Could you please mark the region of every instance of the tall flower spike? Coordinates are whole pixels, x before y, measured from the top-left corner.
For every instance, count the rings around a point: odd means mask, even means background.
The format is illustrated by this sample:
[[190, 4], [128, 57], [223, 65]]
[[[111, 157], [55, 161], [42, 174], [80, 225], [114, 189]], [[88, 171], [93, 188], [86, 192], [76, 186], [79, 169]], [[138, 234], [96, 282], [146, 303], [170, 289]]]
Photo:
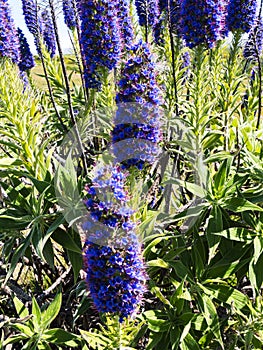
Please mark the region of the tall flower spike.
[[139, 170], [143, 169], [145, 164], [152, 164], [156, 159], [159, 154], [158, 144], [161, 140], [160, 121], [160, 111], [158, 107], [162, 104], [161, 92], [157, 84], [156, 79], [155, 67], [150, 50], [148, 45], [141, 41], [132, 47], [130, 56], [127, 61], [121, 73], [122, 77], [118, 83], [119, 91], [116, 97], [117, 107], [118, 107], [114, 121], [115, 126], [112, 132], [112, 151], [116, 158], [116, 161], [121, 163], [124, 169], [135, 165]]
[[204, 45], [211, 48], [220, 37], [221, 31], [221, 18], [222, 14], [218, 2], [219, 0], [198, 0], [200, 1], [192, 0], [182, 0], [181, 11], [181, 31], [182, 35], [185, 40], [187, 46], [191, 48], [195, 47], [199, 45]]
[[67, 26], [71, 29], [75, 28], [77, 24], [76, 21], [76, 19], [74, 7], [74, 3], [72, 3], [76, 0], [63, 0], [63, 4], [62, 2], [63, 7], [64, 21]]
[[132, 46], [134, 39], [134, 31], [130, 14], [130, 1], [128, 0], [118, 0], [120, 1], [116, 1], [117, 13], [117, 17], [118, 25], [120, 29], [120, 34], [123, 45], [124, 46], [128, 49]]
[[22, 7], [25, 20], [27, 27], [30, 33], [37, 37], [38, 34], [38, 28], [39, 22], [38, 24], [37, 8], [35, 0], [22, 0]]
[[167, 0], [163, 1], [159, 1], [160, 12], [160, 16], [157, 23], [155, 24], [154, 29], [154, 37], [156, 44], [160, 44], [164, 42], [163, 38], [165, 25], [169, 24], [173, 33], [179, 36], [180, 36], [181, 20], [181, 4], [182, 0]]
[[84, 74], [85, 84], [87, 88], [91, 88], [100, 89], [103, 71], [106, 69], [111, 70], [116, 67], [119, 60], [121, 49], [121, 41], [117, 18], [117, 10], [115, 1], [101, 0], [92, 1], [90, 0], [79, 0], [78, 4], [79, 14], [81, 22], [81, 36], [80, 40], [84, 62]]
[[55, 56], [56, 50], [56, 39], [55, 35], [54, 28], [49, 11], [47, 9], [41, 12], [41, 29], [40, 29], [43, 39], [44, 42], [48, 51], [49, 51], [51, 58]]
[[[140, 245], [136, 235], [133, 231], [135, 224], [131, 221], [130, 217], [134, 212], [126, 206], [128, 198], [125, 188], [125, 183], [126, 175], [121, 172], [120, 168], [107, 166], [98, 170], [97, 174], [93, 180], [92, 186], [86, 186], [87, 196], [85, 203], [90, 214], [90, 218], [83, 223], [82, 227], [87, 236], [84, 249], [84, 266], [86, 273], [86, 282], [95, 306], [99, 312], [107, 312], [120, 316], [120, 321], [129, 316], [133, 316], [141, 302], [145, 290], [146, 278], [145, 269], [140, 251]], [[102, 229], [94, 228], [98, 222], [102, 224]]]
[[160, 11], [159, 8], [158, 4], [158, 0], [135, 0], [135, 4], [139, 20], [139, 24], [146, 27], [146, 30], [151, 27], [155, 27], [154, 26], [158, 20]]
[[257, 6], [257, 0], [230, 0], [227, 8], [228, 12], [226, 20], [226, 24], [229, 31], [233, 32], [237, 30], [240, 30], [244, 32], [249, 32], [254, 23], [256, 18]]
[[20, 47], [20, 51], [21, 57], [19, 64], [18, 64], [20, 71], [24, 72], [28, 70], [29, 70], [35, 66], [34, 58], [30, 50], [30, 48], [26, 38], [20, 28], [17, 29]]
[[7, 0], [0, 0], [0, 57], [7, 57], [15, 63], [19, 63], [20, 56], [19, 49], [19, 45], [16, 28], [15, 27], [14, 22], [11, 16], [9, 5]]
[[255, 23], [254, 25], [251, 29], [249, 33], [248, 39], [245, 45], [243, 53], [244, 57], [250, 61], [254, 61], [257, 62], [259, 56], [261, 55], [263, 46], [263, 23], [262, 18], [258, 18]]

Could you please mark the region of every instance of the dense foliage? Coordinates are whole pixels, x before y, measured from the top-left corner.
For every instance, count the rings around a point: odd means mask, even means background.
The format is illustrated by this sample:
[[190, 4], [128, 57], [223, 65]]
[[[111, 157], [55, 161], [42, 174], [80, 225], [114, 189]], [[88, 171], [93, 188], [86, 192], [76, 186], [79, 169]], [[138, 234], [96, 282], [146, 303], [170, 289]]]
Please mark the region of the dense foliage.
[[[0, 349], [32, 350], [36, 349], [133, 350], [262, 349], [263, 343], [263, 187], [262, 52], [262, 5], [255, 1], [223, 1], [203, 0], [198, 3], [191, 0], [166, 1], [44, 0], [37, 3], [33, 0], [21, 0], [26, 24], [35, 41], [37, 55], [33, 57], [24, 34], [14, 24], [8, 0], [0, 0], [0, 284]], [[63, 54], [57, 24], [57, 14], [64, 14], [73, 46], [72, 54]]]

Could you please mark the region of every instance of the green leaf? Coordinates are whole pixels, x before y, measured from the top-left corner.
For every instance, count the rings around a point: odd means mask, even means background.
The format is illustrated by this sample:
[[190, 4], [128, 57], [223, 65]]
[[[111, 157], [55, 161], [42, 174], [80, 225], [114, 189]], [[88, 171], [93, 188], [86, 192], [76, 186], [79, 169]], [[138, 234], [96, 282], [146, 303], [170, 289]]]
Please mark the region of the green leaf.
[[19, 300], [15, 295], [13, 299], [13, 300], [16, 310], [17, 313], [20, 318], [23, 318], [29, 315], [29, 311], [28, 310], [25, 306], [23, 302]]
[[15, 269], [20, 258], [25, 255], [25, 252], [28, 247], [30, 243], [32, 231], [30, 232], [26, 238], [15, 251], [12, 258], [11, 262], [10, 267], [6, 276], [6, 278], [4, 284], [7, 282], [12, 275]]
[[46, 341], [51, 343], [65, 346], [70, 347], [78, 347], [80, 343], [80, 338], [76, 335], [59, 328], [55, 328], [55, 329], [46, 330], [43, 335], [42, 338]]
[[220, 331], [220, 326], [219, 319], [218, 317], [216, 308], [210, 297], [205, 294], [200, 294], [198, 299], [200, 307], [202, 311], [207, 324], [213, 333], [215, 337], [221, 346], [223, 349], [224, 347], [223, 342]]
[[41, 323], [41, 310], [35, 298], [33, 296], [32, 301], [32, 311], [33, 319], [33, 323], [35, 327], [39, 327]]
[[82, 255], [73, 251], [68, 250], [67, 253], [73, 269], [74, 275], [74, 282], [75, 284], [78, 278], [79, 274], [79, 273], [82, 268], [83, 264], [82, 257]]
[[223, 229], [223, 219], [221, 210], [219, 206], [215, 205], [214, 205], [211, 210], [208, 223], [207, 232], [207, 238], [209, 249], [209, 255], [208, 262], [209, 264], [211, 260], [215, 254], [219, 244], [220, 244], [221, 238], [220, 236], [213, 235], [214, 232], [222, 231]]
[[211, 296], [224, 303], [231, 307], [233, 306], [237, 309], [240, 310], [248, 306], [249, 302], [249, 301], [248, 297], [238, 290], [226, 285], [220, 284], [212, 284], [208, 283], [204, 285], [207, 289], [211, 291]]
[[190, 192], [198, 197], [202, 198], [206, 197], [207, 193], [205, 189], [202, 187], [196, 184], [185, 181], [175, 178], [171, 178], [163, 183], [166, 184], [176, 184], [183, 187]]
[[11, 324], [11, 327], [16, 329], [16, 330], [20, 331], [21, 334], [27, 336], [29, 338], [33, 336], [34, 334], [34, 333], [28, 325], [21, 323], [15, 323]]
[[23, 163], [20, 159], [10, 158], [0, 158], [0, 168], [8, 168], [8, 169], [13, 166], [16, 167], [22, 165]]
[[258, 211], [262, 212], [263, 210], [263, 208], [262, 208], [257, 205], [252, 203], [245, 199], [240, 197], [235, 197], [237, 198], [233, 198], [225, 200], [221, 203], [222, 207], [226, 209], [231, 211], [236, 212], [252, 211]]
[[170, 267], [168, 263], [163, 260], [164, 259], [157, 258], [156, 260], [152, 260], [147, 262], [147, 265], [150, 267], [158, 267], [168, 269]]
[[243, 256], [247, 253], [250, 248], [250, 246], [243, 246], [241, 251], [240, 251], [235, 247], [231, 249], [217, 262], [211, 266], [209, 266], [207, 270], [207, 274], [208, 278], [216, 278], [218, 277], [222, 278], [226, 278], [230, 276], [240, 269], [241, 268], [251, 260], [250, 258], [245, 258], [244, 260]]
[[180, 279], [185, 279], [194, 282], [193, 279], [193, 275], [191, 271], [184, 265], [182, 261], [178, 260], [176, 261], [168, 261], [169, 265], [173, 268], [176, 274]]
[[167, 320], [167, 315], [164, 315], [166, 314], [162, 312], [157, 310], [151, 310], [144, 312], [144, 314], [143, 314], [147, 321], [149, 329], [154, 332], [167, 332], [171, 324], [169, 320]]
[[212, 232], [212, 235], [216, 235], [222, 237], [224, 237], [230, 240], [235, 241], [241, 242], [245, 242], [249, 244], [253, 239], [255, 237], [256, 233], [247, 229], [238, 227], [231, 227], [233, 228], [229, 228], [220, 232]]
[[191, 334], [189, 333], [188, 333], [183, 340], [180, 346], [181, 350], [200, 350], [200, 348], [198, 344]]
[[53, 239], [58, 243], [64, 248], [76, 253], [81, 254], [82, 252], [81, 248], [77, 245], [68, 231], [61, 228], [57, 228], [53, 233], [52, 235], [52, 239]]
[[90, 346], [94, 349], [99, 350], [107, 349], [107, 345], [109, 344], [110, 340], [109, 338], [104, 336], [101, 334], [94, 333], [82, 330], [80, 330], [81, 335], [82, 337], [88, 344]]
[[59, 313], [61, 307], [62, 299], [62, 293], [59, 292], [55, 297], [51, 304], [49, 305], [47, 309], [42, 312], [41, 328], [44, 329], [48, 327], [51, 323], [57, 316]]

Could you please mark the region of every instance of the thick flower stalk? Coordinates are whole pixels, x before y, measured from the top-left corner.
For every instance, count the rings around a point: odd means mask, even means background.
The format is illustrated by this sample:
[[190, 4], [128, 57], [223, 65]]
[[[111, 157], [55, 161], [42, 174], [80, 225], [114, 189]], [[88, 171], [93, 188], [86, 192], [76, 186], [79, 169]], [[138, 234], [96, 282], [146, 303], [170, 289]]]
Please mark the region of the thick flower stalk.
[[77, 25], [76, 21], [76, 17], [74, 7], [74, 1], [76, 0], [63, 0], [62, 5], [63, 9], [64, 21], [67, 26], [71, 29], [75, 28]]
[[47, 9], [41, 12], [41, 26], [40, 30], [45, 45], [50, 54], [50, 55], [52, 59], [55, 55], [56, 51], [56, 38], [52, 21], [49, 11]]
[[148, 45], [140, 41], [132, 47], [130, 56], [121, 72], [122, 79], [117, 83], [119, 90], [116, 99], [118, 109], [117, 110], [114, 122], [115, 126], [112, 132], [112, 149], [117, 161], [121, 163], [123, 168], [128, 168], [134, 165], [141, 170], [145, 163], [153, 163], [159, 154], [158, 144], [161, 140], [160, 121], [160, 112], [158, 108], [162, 102], [161, 92], [156, 81], [155, 65]]
[[234, 32], [237, 30], [240, 30], [244, 32], [249, 32], [254, 23], [256, 18], [257, 6], [257, 0], [230, 0], [227, 8], [228, 12], [226, 20], [226, 24], [229, 31]]
[[24, 72], [29, 70], [35, 66], [35, 63], [34, 58], [30, 50], [30, 48], [26, 38], [20, 28], [17, 29], [20, 47], [20, 61], [18, 65], [20, 70], [20, 71]]
[[15, 63], [19, 63], [20, 56], [19, 51], [19, 45], [16, 28], [13, 20], [11, 16], [9, 5], [7, 0], [0, 0], [0, 57], [6, 57], [10, 59]]
[[108, 312], [119, 316], [121, 321], [125, 318], [135, 314], [142, 300], [146, 282], [145, 266], [141, 257], [140, 246], [136, 235], [134, 232], [135, 225], [130, 218], [133, 212], [126, 204], [129, 199], [125, 186], [126, 175], [122, 173], [119, 167], [112, 167], [108, 166], [98, 170], [91, 186], [86, 186], [86, 196], [88, 197], [84, 202], [90, 214], [81, 226], [86, 234], [86, 238], [84, 250], [84, 265], [86, 273], [86, 279], [87, 285], [94, 303], [98, 311], [104, 313]]
[[204, 45], [209, 48], [213, 47], [215, 43], [220, 37], [221, 33], [222, 13], [219, 6], [220, 0], [202, 0], [198, 1], [194, 0], [182, 0], [181, 9], [181, 31], [182, 35], [185, 40], [187, 47], [193, 48], [199, 45]]
[[117, 9], [115, 1], [101, 0], [79, 0], [78, 7], [81, 24], [81, 36], [80, 40], [84, 64], [84, 74], [85, 84], [87, 88], [92, 88], [99, 89], [101, 86], [102, 76], [105, 69], [112, 70], [118, 63], [121, 51], [121, 40], [117, 17]]

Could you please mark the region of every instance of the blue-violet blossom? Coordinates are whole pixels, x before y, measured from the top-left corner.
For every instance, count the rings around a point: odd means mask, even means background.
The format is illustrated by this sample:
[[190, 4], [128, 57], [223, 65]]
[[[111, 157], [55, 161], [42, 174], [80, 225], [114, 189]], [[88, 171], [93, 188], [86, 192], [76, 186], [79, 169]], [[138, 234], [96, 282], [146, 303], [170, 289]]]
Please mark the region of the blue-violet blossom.
[[78, 7], [81, 24], [81, 36], [80, 40], [84, 65], [84, 78], [86, 87], [91, 88], [100, 89], [104, 69], [112, 70], [118, 63], [121, 51], [121, 40], [117, 17], [117, 9], [115, 1], [101, 0], [79, 0]]

